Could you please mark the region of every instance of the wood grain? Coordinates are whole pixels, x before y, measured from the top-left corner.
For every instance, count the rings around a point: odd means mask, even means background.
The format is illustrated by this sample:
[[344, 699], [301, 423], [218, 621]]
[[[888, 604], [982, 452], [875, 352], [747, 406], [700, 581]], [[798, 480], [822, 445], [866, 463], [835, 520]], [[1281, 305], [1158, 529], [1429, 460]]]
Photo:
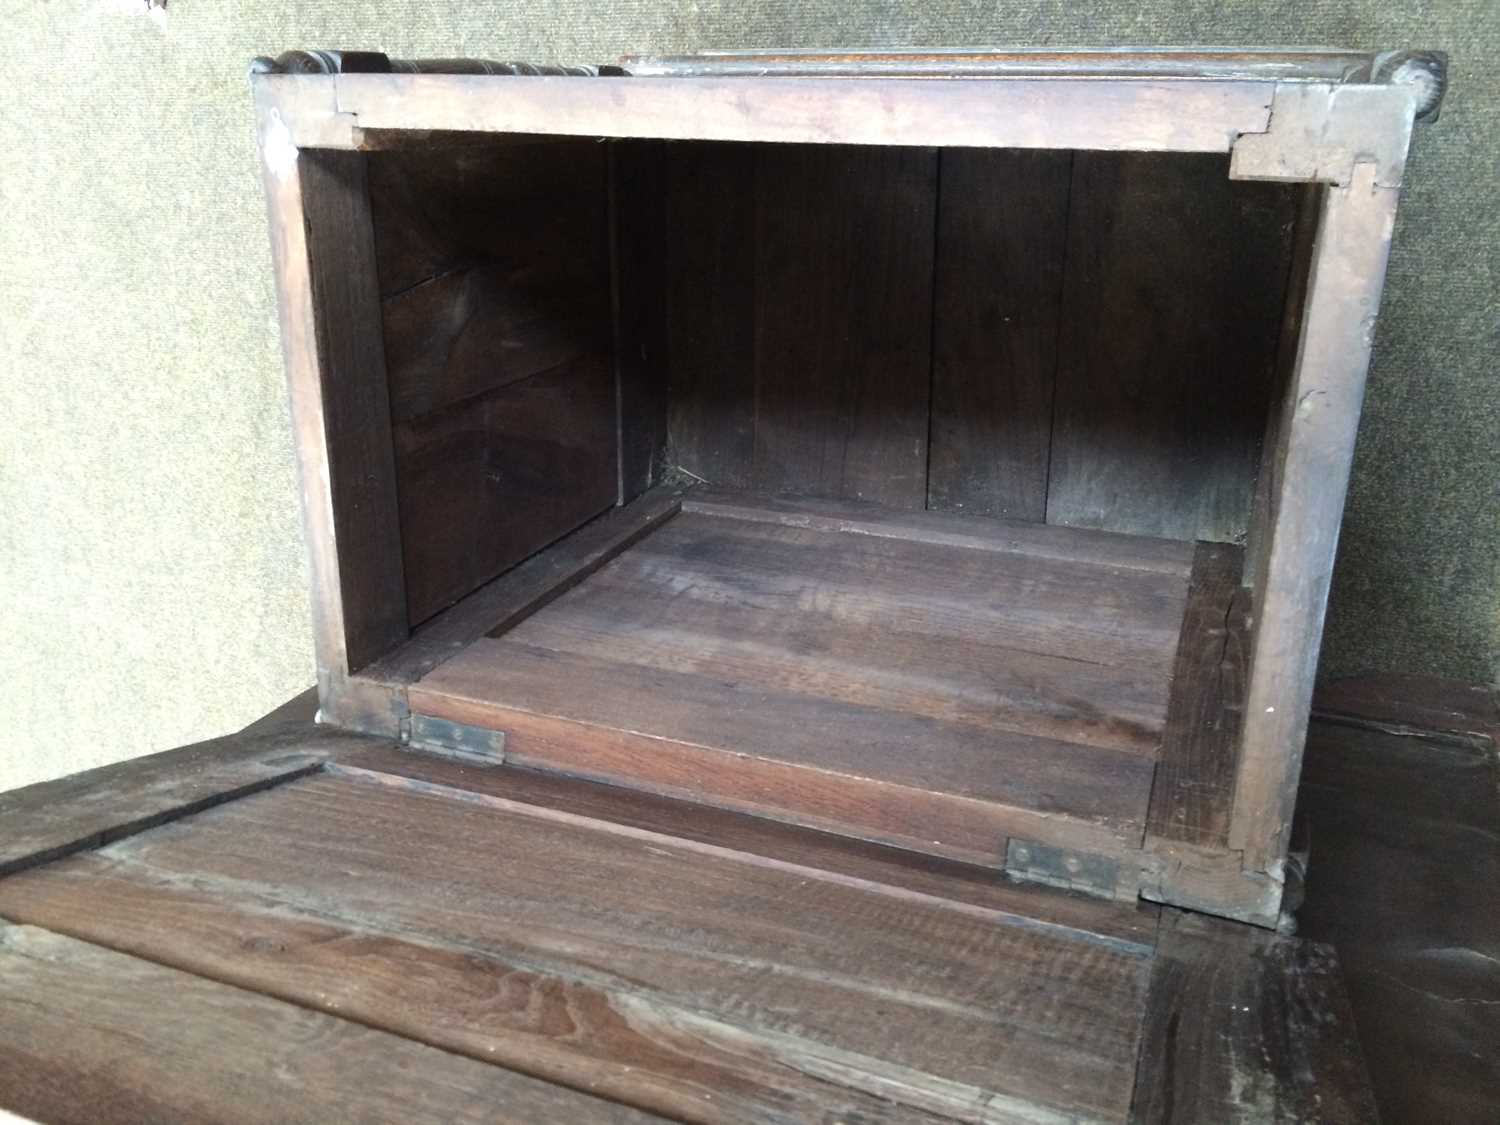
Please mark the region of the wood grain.
[[559, 774], [515, 767], [500, 769], [476, 767], [452, 759], [393, 746], [375, 746], [342, 758], [328, 768], [339, 775], [358, 771], [378, 773], [387, 784], [437, 787], [463, 799], [524, 803], [665, 836], [737, 852], [797, 867], [811, 878], [851, 880], [886, 895], [935, 897], [955, 908], [1011, 924], [1062, 927], [1081, 940], [1111, 943], [1144, 954], [1153, 948], [1159, 908], [1149, 903], [1112, 901], [1011, 881], [991, 868], [962, 863], [696, 803]]
[[669, 486], [660, 486], [627, 505], [609, 510], [487, 584], [416, 629], [409, 641], [367, 669], [361, 678], [376, 684], [404, 685], [419, 679], [487, 632], [506, 630], [572, 587], [629, 546], [677, 514], [680, 506], [679, 492]]
[[1267, 129], [1274, 83], [1263, 81], [1052, 81], [1022, 78], [1003, 82], [933, 82], [921, 79], [787, 78], [760, 84], [750, 99], [744, 82], [736, 78], [546, 78], [428, 75], [341, 74], [336, 78], [339, 111], [357, 116], [362, 129], [425, 129], [742, 141], [867, 145], [1228, 152], [1235, 136]]
[[403, 569], [397, 487], [376, 275], [376, 255], [364, 155], [317, 150], [299, 156], [303, 214], [312, 308], [316, 333], [318, 385], [323, 432], [315, 439], [325, 443], [328, 497], [332, 510], [332, 533], [337, 556], [338, 586], [327, 594], [341, 599], [345, 666], [338, 671], [357, 670], [406, 638], [409, 619]]
[[662, 1118], [338, 1018], [43, 930], [0, 923], [0, 1107], [44, 1121], [93, 1125], [147, 1121], [307, 1123], [359, 1120], [532, 1123], [539, 1121], [645, 1123]]
[[585, 358], [455, 405], [396, 425], [396, 437], [407, 592], [412, 622], [422, 622], [489, 580], [615, 504], [618, 494], [614, 377], [606, 357]]
[[1109, 154], [1079, 154], [1074, 164], [1063, 314], [1068, 330], [1062, 335], [1047, 522], [1188, 539], [1244, 542], [1261, 441], [1270, 398], [1296, 202], [1295, 191], [1278, 184], [1231, 182], [1222, 157]]
[[764, 490], [873, 501], [904, 508], [925, 508], [933, 246], [936, 198], [936, 152], [930, 149], [836, 149], [824, 146], [772, 146], [757, 153], [755, 369], [756, 373], [755, 486]]
[[1178, 646], [1164, 736], [1152, 792], [1148, 834], [1211, 848], [1226, 848], [1242, 717], [1249, 620], [1249, 592], [1241, 586], [1243, 551], [1227, 545], [1199, 543]]
[[692, 1120], [922, 1120], [921, 1113], [1025, 1122], [1046, 1114], [1119, 1119], [1129, 1100], [1148, 961], [1114, 947], [973, 916], [935, 901], [898, 900], [860, 887], [807, 879], [799, 871], [673, 845], [661, 837], [634, 840], [568, 820], [335, 777], [319, 777], [223, 807], [182, 830], [166, 829], [0, 882], [0, 912], [399, 1033]]
[[1215, 919], [1166, 910], [1153, 969], [1131, 1120], [1141, 1125], [1241, 1121], [1311, 1121], [1355, 1125], [1379, 1120], [1332, 947], [1287, 939]]
[[849, 534], [909, 539], [917, 542], [1003, 552], [1041, 559], [1094, 564], [1118, 569], [1152, 571], [1187, 579], [1192, 571], [1193, 545], [1173, 540], [1001, 519], [973, 519], [948, 513], [899, 511], [874, 504], [738, 492], [699, 486], [684, 496], [683, 510], [708, 515]]
[[1045, 520], [1063, 269], [1066, 250], [1072, 153], [952, 148], [941, 153], [933, 324], [931, 427], [927, 508], [1038, 521]]
[[296, 719], [106, 766], [0, 793], [0, 877], [123, 837], [242, 796], [291, 781], [317, 770], [334, 755], [382, 744], [378, 740]]

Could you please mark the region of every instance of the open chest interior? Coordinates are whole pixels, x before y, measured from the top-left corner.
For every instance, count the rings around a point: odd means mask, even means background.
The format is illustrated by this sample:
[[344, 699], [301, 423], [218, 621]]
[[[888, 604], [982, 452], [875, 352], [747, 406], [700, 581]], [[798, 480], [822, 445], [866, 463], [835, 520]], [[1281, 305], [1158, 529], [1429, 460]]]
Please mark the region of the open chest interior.
[[[1154, 834], [1212, 853], [1225, 850], [1245, 681], [1242, 666], [1270, 497], [1275, 430], [1286, 403], [1320, 187], [1232, 180], [1222, 154], [855, 146], [367, 132], [365, 152], [304, 151], [302, 174], [327, 427], [342, 392], [362, 401], [355, 452], [331, 456], [348, 673], [324, 718], [538, 766], [717, 804], [1129, 898], [1141, 889], [1137, 857]], [[318, 223], [318, 207], [361, 221]]]

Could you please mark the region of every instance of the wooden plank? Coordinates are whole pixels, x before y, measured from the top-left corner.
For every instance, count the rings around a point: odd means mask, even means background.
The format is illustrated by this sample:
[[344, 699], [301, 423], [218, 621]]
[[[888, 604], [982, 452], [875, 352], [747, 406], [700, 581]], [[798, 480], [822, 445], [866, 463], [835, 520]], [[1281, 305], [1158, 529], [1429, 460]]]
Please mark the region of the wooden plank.
[[936, 152], [931, 149], [835, 149], [824, 146], [771, 146], [757, 153], [755, 359], [756, 371], [755, 486], [765, 490], [874, 501], [901, 508], [925, 508], [936, 177]]
[[657, 141], [618, 141], [609, 145], [611, 223], [615, 318], [615, 357], [619, 402], [620, 504], [634, 499], [658, 480], [666, 467], [669, 384], [669, 338], [667, 304], [669, 239], [680, 239], [683, 234], [670, 226], [667, 205], [667, 145]]
[[1176, 659], [1166, 723], [1152, 794], [1147, 834], [1211, 848], [1226, 848], [1243, 705], [1245, 658], [1248, 645], [1249, 594], [1241, 585], [1243, 552], [1228, 545], [1199, 543]]
[[587, 577], [611, 559], [676, 515], [681, 505], [678, 491], [661, 485], [626, 506], [611, 509], [489, 583], [419, 627], [408, 642], [366, 670], [363, 678], [379, 684], [404, 685], [419, 679], [487, 632], [507, 630]]
[[1181, 541], [1001, 519], [976, 519], [939, 512], [909, 512], [850, 501], [745, 493], [700, 487], [683, 496], [683, 511], [728, 518], [851, 534], [910, 539], [919, 542], [981, 550], [998, 551], [1042, 559], [1087, 563], [1121, 569], [1152, 571], [1187, 579], [1191, 572], [1194, 547]]
[[895, 897], [936, 898], [954, 908], [1014, 925], [1064, 928], [1080, 940], [1106, 942], [1143, 954], [1153, 949], [1159, 909], [1153, 904], [1100, 899], [1009, 880], [994, 870], [728, 810], [558, 774], [514, 767], [499, 769], [473, 766], [453, 759], [394, 746], [377, 746], [341, 759], [329, 769], [338, 774], [374, 772], [387, 784], [433, 787], [463, 799], [529, 804], [613, 824], [760, 857], [804, 870], [810, 877], [849, 881]]
[[320, 777], [220, 809], [180, 831], [169, 829], [0, 883], [0, 912], [207, 975], [551, 1078], [693, 1120], [922, 1120], [919, 1110], [974, 1121], [1123, 1117], [1130, 1094], [1149, 961], [1107, 945], [979, 918], [936, 902], [905, 900], [766, 863], [593, 828], [573, 818], [519, 812], [342, 778]]
[[122, 762], [0, 793], [0, 877], [90, 848], [317, 771], [331, 756], [380, 744], [376, 739], [293, 720], [254, 733], [236, 734]]
[[[878, 646], [882, 629], [1024, 652], [1045, 664], [1048, 656], [1112, 668], [1169, 673], [1187, 594], [1187, 582], [1172, 576], [985, 550], [976, 551], [896, 537], [841, 535], [779, 524], [737, 520], [690, 512], [600, 576], [599, 585], [614, 581], [656, 584], [659, 600], [679, 596], [732, 610], [761, 610], [768, 624], [810, 629], [820, 616], [833, 629], [865, 635]], [[811, 636], [807, 644], [836, 643], [839, 638]]]
[[1111, 855], [1140, 842], [1153, 767], [1149, 756], [981, 728], [698, 675], [540, 648], [508, 640], [485, 639], [410, 690], [412, 711], [507, 733], [507, 759], [757, 813], [991, 866], [999, 865], [1003, 840], [1012, 834]]
[[609, 362], [604, 356], [590, 356], [396, 426], [397, 468], [401, 499], [402, 541], [411, 621], [421, 622], [614, 504], [618, 494], [615, 387]]
[[1312, 1121], [1355, 1124], [1379, 1120], [1333, 948], [1285, 938], [1217, 920], [1166, 910], [1153, 971], [1131, 1120], [1146, 1125], [1209, 1122]]
[[337, 110], [357, 116], [361, 128], [422, 129], [799, 143], [1104, 150], [1158, 150], [1226, 153], [1237, 135], [1267, 130], [1274, 82], [1205, 80], [1188, 83], [1143, 79], [1056, 82], [1038, 78], [969, 83], [936, 83], [921, 79], [787, 78], [758, 85], [752, 99], [740, 79], [520, 77], [441, 75], [341, 74], [337, 76]]
[[756, 150], [750, 145], [686, 144], [670, 146], [667, 195], [670, 236], [667, 287], [671, 385], [669, 429], [672, 465], [695, 477], [727, 487], [749, 487], [753, 474], [755, 415], [755, 259]]
[[1268, 544], [1266, 577], [1255, 598], [1244, 729], [1230, 835], [1231, 847], [1245, 849], [1248, 866], [1265, 871], [1286, 853], [1329, 586], [1371, 346], [1369, 319], [1379, 307], [1398, 192], [1376, 186], [1369, 165], [1357, 165], [1351, 184], [1325, 192], [1297, 367], [1288, 394], [1294, 403], [1274, 456], [1279, 486]]
[[[761, 525], [729, 524], [770, 535], [744, 538], [722, 534], [712, 517], [688, 515], [608, 565], [577, 589], [506, 636], [510, 641], [668, 671], [685, 672], [754, 687], [962, 724], [993, 732], [1024, 733], [1155, 756], [1166, 715], [1168, 670], [1176, 631], [1140, 611], [1181, 618], [1177, 599], [1133, 602], [1107, 581], [1073, 587], [1068, 574], [1039, 576], [1034, 564], [1005, 569], [1008, 556], [972, 553], [953, 560], [949, 552], [918, 546], [910, 557], [880, 557], [855, 538], [825, 548], [819, 533]], [[975, 595], [973, 583], [989, 583], [986, 598]], [[1058, 597], [1046, 577], [1067, 588]], [[912, 546], [887, 539], [878, 546]]]
[[575, 140], [563, 143], [415, 146], [370, 155], [370, 194], [375, 227], [392, 415], [400, 422], [610, 348], [609, 271], [604, 148], [596, 143]]
[[341, 600], [344, 655], [348, 671], [360, 668], [406, 638], [408, 625], [389, 399], [387, 395], [374, 239], [366, 179], [366, 158], [359, 154], [320, 150], [302, 153], [298, 158], [310, 292], [316, 339], [317, 393], [321, 399], [322, 433], [315, 437], [326, 445], [327, 484], [337, 562], [337, 587], [327, 594]]
[[1422, 674], [1404, 673], [1374, 673], [1337, 680], [1319, 686], [1314, 693], [1313, 713], [1316, 718], [1411, 736], [1494, 744], [1500, 737], [1500, 696], [1493, 685], [1464, 682]]
[[1290, 251], [1296, 192], [1282, 185], [1230, 181], [1223, 157], [1091, 154], [1075, 158], [1063, 314], [1070, 331], [1062, 334], [1047, 522], [1189, 539], [1244, 542], [1261, 440], [1269, 402]]
[[934, 304], [931, 426], [927, 508], [1043, 522], [1045, 515], [1072, 153], [955, 148], [941, 153]]
[[649, 1122], [661, 1118], [338, 1018], [32, 927], [0, 925], [0, 1107], [50, 1122], [99, 1124], [147, 1121], [327, 1122], [333, 1120], [397, 1120], [415, 1122]]

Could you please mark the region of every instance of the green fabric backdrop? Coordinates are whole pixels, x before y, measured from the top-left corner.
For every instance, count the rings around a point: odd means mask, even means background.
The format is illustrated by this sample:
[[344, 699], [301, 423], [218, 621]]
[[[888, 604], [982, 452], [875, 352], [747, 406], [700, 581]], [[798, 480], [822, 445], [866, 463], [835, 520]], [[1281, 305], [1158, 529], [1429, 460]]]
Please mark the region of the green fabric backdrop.
[[1491, 680], [1500, 643], [1500, 405], [1492, 387], [1500, 344], [1499, 7], [1495, 0], [1211, 3], [1072, 4], [779, 1], [763, 4], [619, 2], [285, 4], [173, 0], [153, 11], [141, 0], [11, 0], [0, 40], [0, 420], [0, 587], [8, 613], [0, 669], [9, 735], [0, 757], [0, 789], [221, 732], [246, 722], [312, 680], [312, 658], [292, 456], [245, 70], [250, 56], [300, 46], [382, 49], [393, 55], [606, 61], [630, 50], [681, 52], [716, 46], [1090, 45], [1325, 45], [1447, 49], [1453, 56], [1451, 90], [1439, 124], [1419, 129], [1398, 228], [1330, 612], [1323, 675], [1398, 669]]

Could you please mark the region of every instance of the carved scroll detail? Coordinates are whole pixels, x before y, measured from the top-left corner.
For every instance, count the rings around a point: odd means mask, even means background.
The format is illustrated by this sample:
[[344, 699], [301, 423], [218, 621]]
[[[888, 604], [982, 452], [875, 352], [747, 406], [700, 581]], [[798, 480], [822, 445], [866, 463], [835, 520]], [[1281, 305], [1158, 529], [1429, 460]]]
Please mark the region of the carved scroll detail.
[[250, 74], [329, 74], [354, 73], [445, 74], [466, 74], [508, 76], [570, 76], [577, 77], [622, 76], [627, 72], [617, 66], [535, 64], [524, 62], [504, 62], [480, 59], [392, 59], [378, 52], [321, 50], [293, 50], [274, 57], [256, 57], [250, 65]]

